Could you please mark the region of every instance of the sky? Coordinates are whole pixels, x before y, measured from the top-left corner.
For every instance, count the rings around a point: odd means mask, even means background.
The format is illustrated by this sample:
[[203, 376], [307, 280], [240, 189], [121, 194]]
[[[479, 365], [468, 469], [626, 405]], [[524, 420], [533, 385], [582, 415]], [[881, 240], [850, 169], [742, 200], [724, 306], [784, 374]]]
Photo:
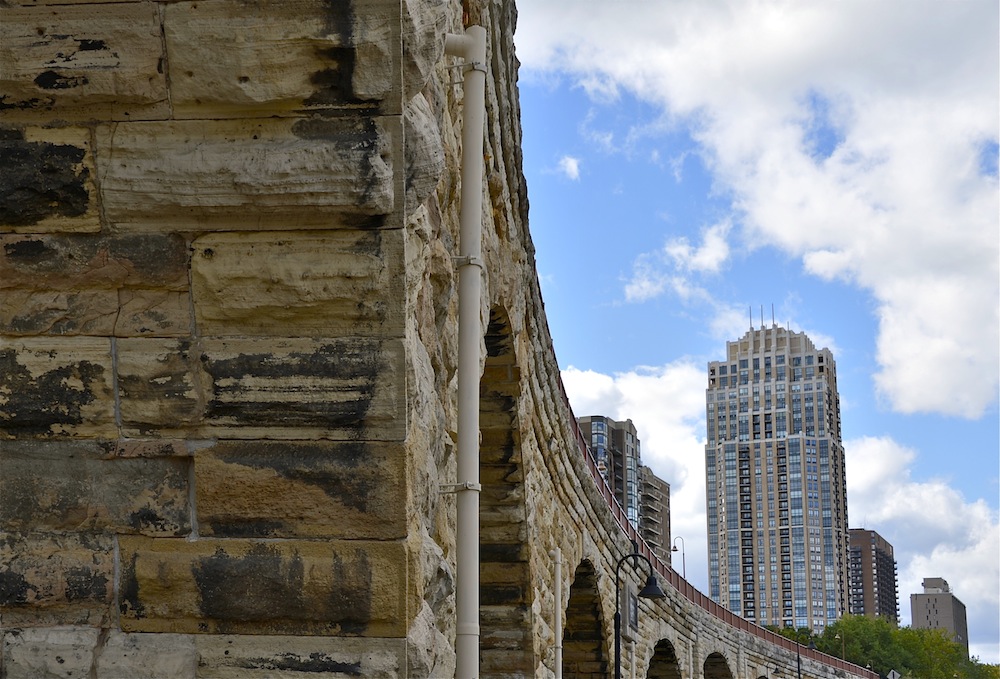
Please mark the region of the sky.
[[688, 580], [707, 590], [704, 448], [706, 362], [724, 358], [726, 342], [772, 322], [793, 329], [834, 352], [842, 407], [850, 527], [875, 529], [895, 547], [902, 624], [911, 624], [909, 599], [925, 577], [944, 577], [967, 607], [971, 653], [983, 662], [1000, 663], [1000, 203], [998, 187], [998, 132], [1000, 116], [1000, 21], [996, 0], [789, 2], [673, 0], [520, 0], [515, 44], [521, 64], [519, 83], [530, 227], [554, 347], [574, 413], [632, 419], [639, 433], [643, 462], [671, 484], [672, 535], [682, 537]]

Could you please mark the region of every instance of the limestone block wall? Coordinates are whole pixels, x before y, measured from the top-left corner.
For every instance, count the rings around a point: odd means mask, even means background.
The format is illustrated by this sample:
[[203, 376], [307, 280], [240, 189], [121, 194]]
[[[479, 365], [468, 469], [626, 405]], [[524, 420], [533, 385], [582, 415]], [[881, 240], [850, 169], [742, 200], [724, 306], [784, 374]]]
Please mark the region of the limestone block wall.
[[[614, 564], [632, 549], [630, 533], [592, 474], [561, 385], [534, 264], [521, 155], [513, 0], [6, 0], [0, 11], [0, 678], [139, 678], [452, 677], [455, 669], [455, 475], [458, 210], [462, 90], [457, 60], [443, 55], [444, 35], [478, 23], [488, 32], [483, 242], [481, 433], [481, 670], [484, 677], [555, 677], [556, 646], [563, 644], [564, 676], [607, 677], [613, 665]], [[789, 675], [797, 650], [713, 608], [666, 566], [659, 566], [668, 600], [640, 607], [639, 625], [623, 659], [627, 677], [771, 677], [776, 663]], [[808, 677], [864, 676], [864, 671], [805, 653]], [[555, 549], [562, 553], [562, 597], [555, 600]]]
[[[416, 350], [416, 306], [429, 274], [419, 271], [429, 235], [427, 203], [446, 169], [442, 133], [460, 110], [460, 90], [440, 85], [444, 33], [462, 29], [462, 7], [439, 0], [228, 0], [162, 1], [13, 0], [0, 10], [0, 677], [117, 677], [431, 676], [452, 657], [450, 619], [430, 609], [449, 606], [450, 584], [428, 594], [425, 574], [449, 571], [434, 525], [425, 475], [442, 463], [447, 426], [427, 427], [428, 418], [446, 419], [424, 352]], [[441, 249], [439, 275], [450, 278], [450, 261]]]

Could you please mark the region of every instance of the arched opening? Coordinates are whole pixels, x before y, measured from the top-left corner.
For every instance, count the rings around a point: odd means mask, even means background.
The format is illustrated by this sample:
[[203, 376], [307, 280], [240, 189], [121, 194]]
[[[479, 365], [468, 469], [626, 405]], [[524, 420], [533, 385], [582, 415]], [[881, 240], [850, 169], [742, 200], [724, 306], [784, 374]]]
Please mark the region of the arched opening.
[[603, 651], [605, 647], [601, 612], [595, 570], [589, 562], [584, 561], [579, 564], [575, 572], [567, 608], [563, 642], [563, 679], [606, 679], [608, 671], [608, 662]]
[[482, 677], [533, 677], [535, 664], [531, 619], [531, 598], [522, 466], [517, 423], [517, 404], [520, 377], [513, 350], [509, 320], [504, 310], [493, 309], [485, 338], [487, 356], [480, 388], [480, 477], [482, 488], [480, 503], [480, 670]]
[[679, 663], [674, 647], [667, 639], [662, 639], [656, 644], [646, 675], [647, 679], [681, 679], [681, 675]]
[[704, 679], [733, 679], [733, 674], [724, 656], [719, 653], [712, 653], [706, 659], [704, 663]]

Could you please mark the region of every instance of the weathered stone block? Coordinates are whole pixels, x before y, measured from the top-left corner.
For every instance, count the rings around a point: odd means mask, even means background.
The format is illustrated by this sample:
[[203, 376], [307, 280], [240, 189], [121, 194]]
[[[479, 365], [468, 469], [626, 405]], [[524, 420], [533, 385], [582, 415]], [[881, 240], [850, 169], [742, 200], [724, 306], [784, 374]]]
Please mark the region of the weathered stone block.
[[365, 639], [318, 637], [212, 635], [198, 635], [194, 637], [199, 659], [198, 679], [295, 679], [299, 677], [314, 679], [339, 679], [343, 677], [365, 677], [371, 679], [391, 679], [407, 676], [406, 671], [405, 645], [402, 639]]
[[95, 628], [54, 627], [34, 629], [6, 629], [3, 633], [3, 663], [6, 679], [80, 679], [89, 675], [100, 632]]
[[136, 289], [112, 290], [83, 290], [76, 292], [13, 289], [5, 291], [0, 299], [0, 333], [10, 335], [83, 335], [127, 337], [132, 336], [187, 336], [190, 332], [190, 298], [187, 292]]
[[42, 8], [7, 8], [0, 26], [0, 120], [42, 116], [63, 119], [93, 119], [166, 118], [169, 113], [159, 18], [156, 5], [148, 3], [94, 4], [83, 7], [69, 6]]
[[0, 438], [29, 436], [44, 437], [60, 436], [106, 438], [116, 438], [111, 352], [109, 340], [92, 338], [0, 338]]
[[0, 232], [95, 231], [101, 229], [94, 178], [95, 172], [88, 131], [80, 128], [28, 129], [0, 129]]
[[190, 231], [215, 226], [244, 230], [400, 226], [403, 220], [386, 218], [396, 210], [397, 182], [402, 187], [402, 178], [394, 176], [396, 149], [402, 142], [400, 117], [273, 118], [249, 120], [131, 123], [97, 128], [97, 157], [102, 169], [102, 195], [108, 221], [123, 230]]
[[193, 636], [177, 634], [128, 634], [111, 629], [97, 658], [96, 667], [96, 679], [194, 679], [199, 662]]
[[0, 235], [0, 289], [25, 289], [43, 291], [77, 291], [89, 289], [158, 288], [181, 292], [188, 288], [188, 244], [182, 237], [172, 234], [14, 235]]
[[191, 431], [203, 437], [283, 439], [327, 438], [357, 440], [401, 440], [405, 434], [403, 347], [401, 340], [368, 338], [337, 338], [333, 339], [207, 339], [194, 344], [182, 341], [146, 339], [125, 339], [118, 341], [118, 362], [123, 432], [131, 437], [179, 435]]
[[9, 335], [75, 335], [79, 334], [103, 336], [113, 335], [118, 309], [118, 293], [112, 290], [91, 290], [75, 292], [21, 290], [5, 290], [0, 300], [0, 332]]
[[403, 542], [335, 541], [284, 541], [152, 539], [128, 536], [120, 539], [122, 566], [121, 597], [121, 628], [127, 632], [146, 632], [284, 634], [404, 637], [408, 607], [414, 604], [406, 580], [407, 558]]
[[340, 231], [311, 235], [307, 232], [223, 233], [199, 238], [193, 243], [192, 280], [198, 329], [203, 335], [310, 336], [365, 336], [402, 337], [404, 330], [403, 266], [404, 262], [401, 229], [366, 231]]
[[357, 338], [256, 340], [204, 340], [202, 364], [211, 379], [212, 391], [206, 414], [206, 432], [221, 438], [279, 438], [300, 439], [308, 437], [376, 441], [403, 440], [406, 425], [404, 351], [400, 339]]
[[161, 428], [182, 432], [186, 426], [198, 426], [204, 416], [208, 379], [201, 369], [198, 348], [189, 341], [183, 340], [129, 338], [118, 341], [116, 346], [121, 418], [127, 436], [140, 438]]
[[[113, 538], [107, 535], [20, 533], [8, 531], [6, 527], [0, 536], [0, 609], [5, 627], [31, 627], [61, 625], [79, 625], [102, 626], [113, 620], [113, 591], [114, 571]], [[4, 489], [0, 488], [0, 497], [5, 496]]]
[[398, 113], [400, 104], [400, 47], [398, 7], [380, 0], [353, 0], [349, 2], [321, 3], [310, 0], [260, 0], [251, 5], [235, 0], [196, 1], [167, 4], [164, 23], [167, 51], [170, 57], [172, 103], [177, 117], [201, 118], [278, 111], [304, 111], [334, 107], [357, 106], [379, 107], [383, 113]]
[[353, 442], [225, 442], [197, 452], [195, 463], [199, 534], [225, 537], [332, 537], [378, 539], [403, 538], [406, 533], [406, 507], [398, 500], [405, 495], [405, 452], [402, 445]]
[[153, 535], [178, 535], [190, 532], [187, 477], [188, 458], [179, 457], [154, 458], [146, 457], [104, 459], [107, 450], [96, 441], [21, 441], [4, 443], [0, 452], [0, 499], [0, 527], [7, 530], [48, 530], [136, 532]]
[[191, 305], [189, 293], [163, 290], [124, 289], [118, 293], [118, 310], [113, 331], [116, 337], [154, 336], [188, 336], [191, 330]]

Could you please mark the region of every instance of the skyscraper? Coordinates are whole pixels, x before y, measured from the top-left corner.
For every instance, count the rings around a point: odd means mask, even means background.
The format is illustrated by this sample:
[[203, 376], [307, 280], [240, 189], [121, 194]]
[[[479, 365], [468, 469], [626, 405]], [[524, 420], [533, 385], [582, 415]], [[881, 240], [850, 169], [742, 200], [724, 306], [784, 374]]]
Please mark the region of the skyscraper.
[[659, 477], [646, 465], [639, 467], [640, 490], [639, 525], [641, 536], [658, 558], [665, 563], [671, 564], [670, 497], [670, 485]]
[[894, 622], [898, 621], [898, 604], [896, 564], [893, 553], [893, 546], [875, 531], [863, 529], [850, 529], [849, 534], [850, 553], [849, 560], [850, 593], [849, 598], [849, 612], [853, 615], [866, 615], [870, 617], [883, 617]]
[[738, 341], [727, 342], [726, 359], [708, 363], [706, 464], [710, 594], [715, 601], [755, 623], [808, 628], [819, 633], [848, 610], [848, 540], [844, 458], [835, 362], [829, 349], [818, 349], [806, 335], [775, 326], [750, 330]]
[[923, 592], [910, 594], [912, 627], [916, 629], [945, 629], [955, 642], [962, 645], [968, 655], [968, 631], [965, 605], [952, 593], [946, 579], [935, 577], [922, 580]]
[[631, 419], [621, 422], [602, 416], [577, 417], [578, 424], [585, 439], [590, 445], [591, 452], [601, 473], [625, 512], [630, 523], [637, 528], [639, 527], [639, 488], [640, 445], [636, 429]]

